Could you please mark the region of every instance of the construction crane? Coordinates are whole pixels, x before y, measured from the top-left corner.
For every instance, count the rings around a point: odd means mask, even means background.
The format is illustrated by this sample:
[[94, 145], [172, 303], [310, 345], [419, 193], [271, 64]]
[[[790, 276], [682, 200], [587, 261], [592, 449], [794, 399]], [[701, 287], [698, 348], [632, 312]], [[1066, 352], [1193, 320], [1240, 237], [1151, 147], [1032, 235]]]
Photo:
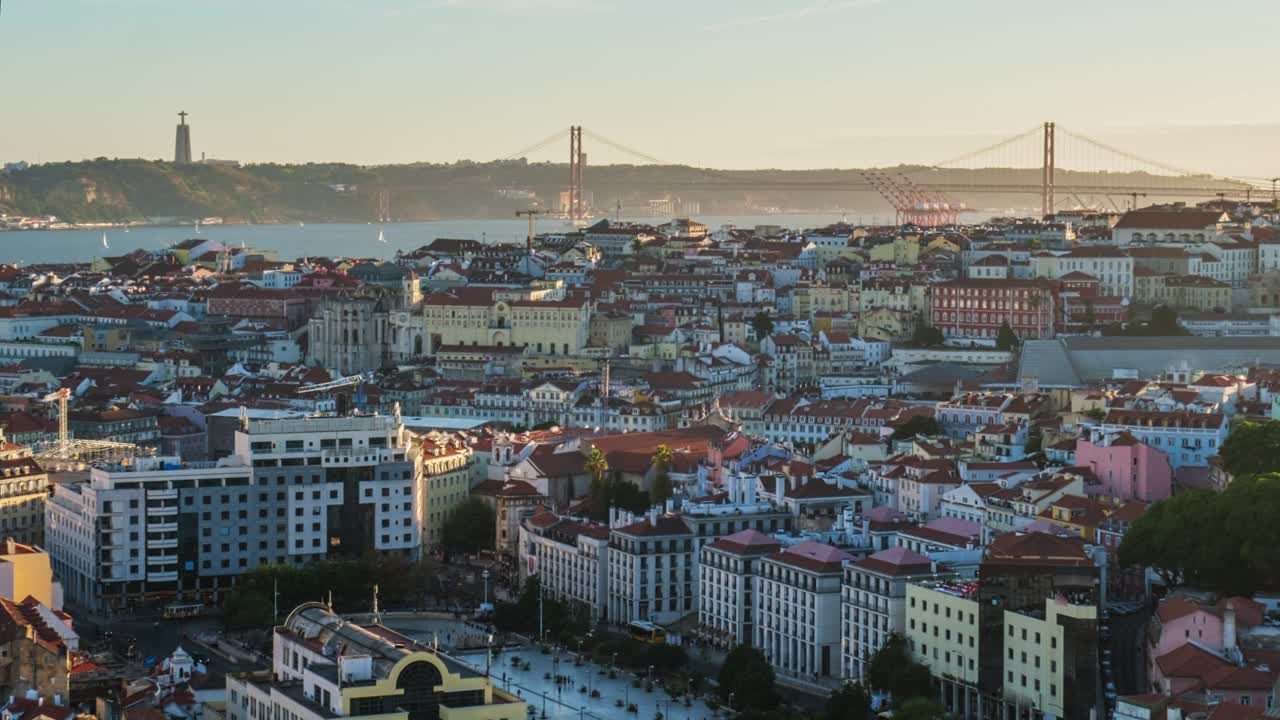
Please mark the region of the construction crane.
[[102, 440], [73, 440], [70, 436], [68, 424], [69, 404], [72, 394], [70, 389], [63, 388], [46, 395], [41, 400], [47, 403], [57, 403], [58, 421], [58, 438], [54, 443], [42, 442], [36, 445], [35, 457], [42, 465], [52, 468], [72, 468], [79, 467], [88, 462], [105, 461], [127, 461], [131, 458], [154, 454], [154, 448], [144, 448], [134, 444]]
[[528, 219], [527, 252], [530, 256], [533, 252], [533, 246], [535, 234], [535, 228], [536, 216], [549, 214], [548, 211], [539, 209], [535, 206], [525, 210], [516, 211], [514, 215], [518, 218], [526, 215]]
[[67, 388], [62, 388], [43, 397], [42, 401], [48, 403], [58, 403], [58, 440], [54, 452], [65, 455], [69, 453], [70, 447], [68, 424], [68, 407], [71, 391]]
[[301, 387], [297, 392], [301, 394], [320, 393], [354, 386], [355, 390], [353, 394], [356, 412], [363, 413], [366, 405], [366, 395], [364, 389], [364, 384], [373, 382], [374, 376], [371, 371], [360, 374], [342, 377], [328, 382], [309, 385]]

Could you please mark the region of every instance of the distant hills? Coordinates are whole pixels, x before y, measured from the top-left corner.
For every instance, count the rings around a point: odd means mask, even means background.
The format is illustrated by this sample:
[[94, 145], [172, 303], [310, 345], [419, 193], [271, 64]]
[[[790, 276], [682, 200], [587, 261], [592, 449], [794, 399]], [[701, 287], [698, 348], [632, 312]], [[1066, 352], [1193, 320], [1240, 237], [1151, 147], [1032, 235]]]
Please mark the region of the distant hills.
[[[556, 207], [568, 173], [566, 164], [512, 162], [365, 166], [332, 163], [235, 165], [217, 164], [175, 165], [167, 162], [99, 159], [90, 161], [38, 165], [0, 177], [0, 212], [22, 215], [54, 215], [71, 222], [119, 222], [145, 219], [222, 217], [228, 222], [360, 222], [377, 220], [379, 190], [386, 190], [393, 221], [453, 218], [511, 218], [515, 210], [529, 207], [529, 192], [545, 207]], [[642, 216], [654, 200], [673, 200], [676, 208], [697, 208], [695, 214], [739, 214], [778, 210], [889, 214], [892, 209], [875, 191], [839, 189], [865, 185], [859, 170], [848, 169], [719, 171], [677, 166], [587, 166], [584, 183], [600, 213], [611, 215], [619, 201], [627, 217]], [[906, 174], [922, 182], [964, 185], [1039, 186], [1039, 169], [941, 170], [913, 167], [887, 169], [889, 175]], [[1207, 178], [1172, 179], [1142, 175], [1058, 173], [1059, 186], [1106, 183], [1110, 186], [1229, 187], [1225, 183]], [[949, 194], [952, 200], [995, 212], [1038, 207], [1039, 197], [1023, 193], [972, 193], [957, 189]], [[1128, 206], [1129, 196], [1119, 191], [1107, 197], [1058, 194], [1060, 208], [1081, 204], [1111, 208]]]

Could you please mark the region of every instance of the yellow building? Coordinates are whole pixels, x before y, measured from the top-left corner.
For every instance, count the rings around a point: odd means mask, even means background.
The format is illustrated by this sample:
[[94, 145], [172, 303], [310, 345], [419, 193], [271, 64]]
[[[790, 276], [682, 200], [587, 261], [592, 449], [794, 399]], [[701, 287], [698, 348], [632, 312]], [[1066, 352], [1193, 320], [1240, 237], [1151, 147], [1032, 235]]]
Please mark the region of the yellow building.
[[423, 303], [427, 329], [431, 338], [430, 353], [446, 346], [469, 346], [524, 347], [531, 354], [564, 355], [576, 354], [589, 344], [591, 308], [586, 296], [570, 294], [560, 285], [547, 288], [508, 290], [480, 287], [463, 287], [428, 295]]
[[444, 525], [468, 498], [473, 474], [474, 458], [471, 449], [451, 440], [439, 442], [429, 439], [423, 442], [421, 456], [423, 481], [420, 486], [426, 495], [423, 505], [426, 509], [424, 528], [424, 547], [438, 546], [443, 540], [442, 533]]
[[1020, 708], [1033, 708], [1043, 715], [1065, 716], [1068, 662], [1087, 662], [1067, 656], [1068, 628], [1097, 621], [1097, 607], [1088, 603], [1076, 604], [1061, 595], [1044, 599], [1044, 605], [1024, 613], [1006, 608], [1001, 614], [1001, 646], [986, 650], [999, 656], [999, 685], [982, 686], [983, 660], [990, 667], [996, 657], [984, 655], [980, 630], [980, 582], [975, 580], [913, 583], [906, 587], [906, 635], [914, 660], [928, 667], [941, 686], [940, 692], [959, 717], [988, 717], [995, 702]]
[[39, 548], [15, 542], [12, 538], [6, 538], [0, 549], [0, 597], [19, 603], [29, 596], [33, 597], [49, 608], [58, 610], [62, 608], [61, 588], [54, 582], [48, 554]]
[[332, 720], [351, 717], [374, 718], [378, 720], [525, 720], [529, 708], [522, 699], [495, 686], [490, 677], [457, 660], [373, 621], [364, 625], [345, 620], [320, 603], [306, 603], [291, 612], [283, 625], [274, 629], [272, 671], [228, 675], [226, 682], [225, 720], [261, 720], [265, 718], [287, 718], [291, 720]]
[[36, 546], [44, 546], [44, 513], [50, 485], [47, 473], [34, 458], [29, 447], [8, 442], [0, 429], [0, 537], [12, 538], [18, 542]]
[[898, 236], [890, 243], [885, 243], [875, 246], [870, 249], [869, 257], [871, 262], [890, 262], [900, 266], [913, 266], [918, 264], [921, 250], [919, 236]]

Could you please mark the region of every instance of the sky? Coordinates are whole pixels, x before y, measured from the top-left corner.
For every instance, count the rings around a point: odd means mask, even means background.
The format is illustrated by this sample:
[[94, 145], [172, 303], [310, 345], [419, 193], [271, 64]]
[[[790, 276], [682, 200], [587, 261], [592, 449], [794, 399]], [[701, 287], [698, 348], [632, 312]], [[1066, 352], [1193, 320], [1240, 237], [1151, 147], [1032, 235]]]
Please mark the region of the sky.
[[[665, 161], [724, 168], [858, 167], [940, 162], [1052, 120], [1061, 127], [1181, 168], [1250, 177], [1280, 176], [1280, 96], [1271, 90], [1275, 28], [1280, 26], [1280, 3], [1261, 0], [763, 0], [4, 0], [0, 20], [0, 161], [46, 162], [95, 157], [171, 157], [177, 111], [189, 111], [194, 153], [249, 162], [343, 161], [367, 164], [492, 159], [509, 155], [573, 124]], [[1006, 164], [1028, 166], [1038, 162], [1035, 138], [1007, 151]], [[583, 144], [591, 163], [626, 161], [628, 157], [589, 139]], [[567, 137], [530, 159], [564, 161]]]

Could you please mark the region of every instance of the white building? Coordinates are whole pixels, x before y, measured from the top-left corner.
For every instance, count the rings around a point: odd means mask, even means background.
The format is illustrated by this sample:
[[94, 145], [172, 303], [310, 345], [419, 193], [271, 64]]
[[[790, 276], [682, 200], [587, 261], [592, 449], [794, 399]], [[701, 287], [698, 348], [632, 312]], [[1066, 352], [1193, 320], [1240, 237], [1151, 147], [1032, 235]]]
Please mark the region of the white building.
[[1228, 433], [1227, 417], [1222, 413], [1166, 412], [1135, 410], [1113, 408], [1108, 411], [1101, 425], [1102, 433], [1109, 435], [1128, 432], [1141, 442], [1165, 453], [1174, 469], [1185, 466], [1208, 466], [1208, 458], [1219, 454]]
[[385, 416], [248, 421], [234, 436], [235, 453], [217, 462], [185, 463], [178, 457], [141, 458], [131, 464], [94, 466], [87, 481], [57, 484], [45, 510], [47, 547], [70, 600], [97, 610], [120, 610], [157, 596], [216, 603], [240, 574], [270, 563], [302, 563], [328, 557], [359, 557], [370, 551], [416, 557], [421, 550], [425, 509], [420, 456], [399, 420]]
[[753, 593], [763, 556], [781, 551], [782, 544], [777, 540], [756, 530], [744, 530], [719, 539], [702, 548], [699, 566], [699, 631], [710, 641], [722, 647], [753, 643], [755, 632], [755, 605]]
[[659, 513], [655, 507], [642, 519], [615, 527], [610, 530], [608, 560], [608, 598], [607, 617], [611, 622], [623, 624], [635, 620], [643, 620], [663, 624], [671, 623], [695, 611], [693, 533], [683, 518]]
[[805, 541], [763, 558], [755, 590], [756, 645], [778, 673], [800, 678], [829, 677], [840, 673], [842, 639], [840, 613], [843, 565], [854, 557], [833, 546], [811, 541]]
[[603, 525], [589, 522], [576, 518], [558, 516], [550, 512], [542, 512], [528, 518], [521, 524], [519, 550], [524, 576], [538, 578], [545, 596], [559, 600], [584, 611], [595, 623], [604, 619], [608, 595], [609, 545], [609, 529]]
[[867, 664], [892, 633], [904, 634], [906, 626], [905, 596], [907, 583], [936, 577], [939, 565], [923, 555], [900, 546], [884, 550], [845, 565], [841, 592], [842, 656], [842, 669], [844, 677], [862, 680], [865, 676]]

